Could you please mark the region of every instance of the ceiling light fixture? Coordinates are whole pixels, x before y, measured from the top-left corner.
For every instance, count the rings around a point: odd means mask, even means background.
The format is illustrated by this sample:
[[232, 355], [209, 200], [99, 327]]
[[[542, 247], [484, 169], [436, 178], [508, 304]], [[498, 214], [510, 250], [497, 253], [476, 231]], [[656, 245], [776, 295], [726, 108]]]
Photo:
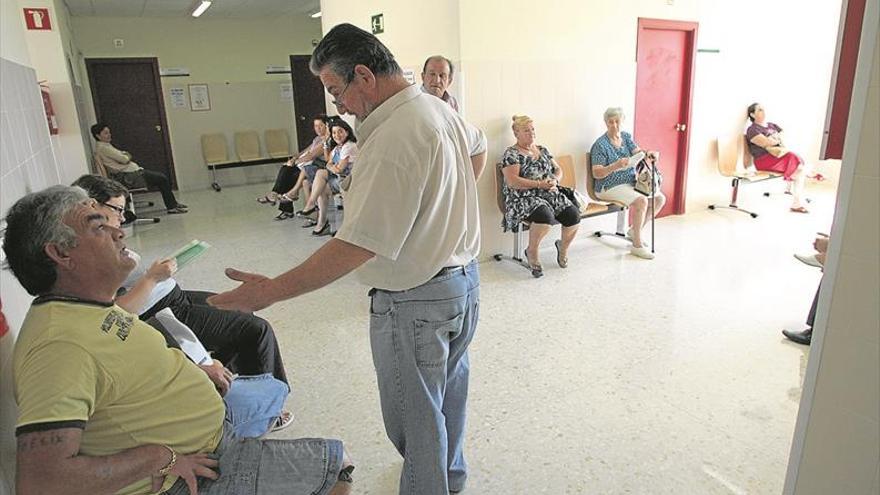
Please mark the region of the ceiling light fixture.
[[320, 11], [318, 11], [310, 15], [311, 18], [319, 18], [322, 16], [322, 12]]
[[203, 14], [212, 4], [212, 0], [201, 0], [200, 4], [194, 9], [192, 13], [192, 17], [197, 18]]

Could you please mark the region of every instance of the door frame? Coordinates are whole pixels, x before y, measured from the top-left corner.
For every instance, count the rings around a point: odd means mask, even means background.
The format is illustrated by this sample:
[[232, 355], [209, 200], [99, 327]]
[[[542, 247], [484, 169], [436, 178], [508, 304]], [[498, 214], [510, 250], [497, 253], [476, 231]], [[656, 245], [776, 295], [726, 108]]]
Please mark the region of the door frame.
[[176, 178], [176, 172], [170, 140], [169, 130], [165, 108], [163, 90], [159, 70], [158, 57], [140, 57], [110, 58], [95, 57], [83, 59], [86, 66], [93, 106], [97, 123], [103, 121], [100, 111], [99, 102], [92, 68], [97, 65], [112, 64], [151, 64], [158, 105], [160, 124], [163, 130], [162, 135], [165, 147], [165, 157], [168, 164], [169, 179], [173, 188], [178, 189]]
[[[683, 123], [687, 126], [679, 148], [681, 167], [676, 167], [675, 189], [679, 192], [677, 202], [672, 204], [673, 214], [684, 214], [687, 196], [686, 192], [689, 163], [689, 149], [691, 129], [692, 107], [696, 53], [697, 48], [696, 43], [699, 26], [697, 22], [646, 18], [639, 17], [637, 27], [636, 48], [634, 56], [638, 74], [638, 61], [639, 39], [643, 30], [670, 30], [681, 31], [685, 33], [687, 46], [685, 54], [685, 65], [683, 90], [687, 93], [686, 98], [682, 98], [682, 104], [685, 105]], [[636, 76], [636, 93], [638, 88], [638, 76]]]

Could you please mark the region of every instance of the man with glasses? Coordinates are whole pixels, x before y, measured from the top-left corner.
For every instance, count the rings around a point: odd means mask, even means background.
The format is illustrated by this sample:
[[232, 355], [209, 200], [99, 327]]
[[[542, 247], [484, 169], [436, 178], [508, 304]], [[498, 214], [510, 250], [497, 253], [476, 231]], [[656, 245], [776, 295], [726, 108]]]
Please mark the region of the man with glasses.
[[117, 289], [136, 263], [126, 253], [123, 231], [114, 225], [98, 203], [78, 187], [55, 186], [19, 199], [7, 212], [3, 246], [10, 269], [27, 292], [35, 297], [15, 342], [12, 362], [18, 418], [16, 422], [16, 493], [113, 493], [131, 495], [162, 493], [170, 495], [200, 494], [273, 495], [281, 493], [345, 495], [351, 493], [351, 466], [340, 441], [328, 439], [264, 440], [238, 438], [233, 432], [233, 421], [211, 382], [180, 350], [167, 348], [164, 338], [115, 301]]
[[360, 154], [346, 198], [346, 217], [336, 235], [302, 264], [273, 279], [229, 269], [227, 275], [244, 283], [235, 290], [210, 298], [207, 302], [227, 309], [254, 310], [316, 290], [358, 268], [359, 278], [371, 288], [371, 344], [386, 432], [405, 461], [399, 482], [401, 495], [444, 495], [464, 489], [468, 473], [461, 446], [464, 438], [469, 369], [468, 350], [478, 321], [479, 273], [475, 259], [481, 243], [476, 183], [486, 162], [486, 139], [481, 131], [466, 122], [444, 102], [409, 84], [390, 51], [374, 36], [350, 24], [341, 24], [330, 30], [316, 48], [311, 59], [311, 71], [318, 75], [339, 109], [356, 116]]

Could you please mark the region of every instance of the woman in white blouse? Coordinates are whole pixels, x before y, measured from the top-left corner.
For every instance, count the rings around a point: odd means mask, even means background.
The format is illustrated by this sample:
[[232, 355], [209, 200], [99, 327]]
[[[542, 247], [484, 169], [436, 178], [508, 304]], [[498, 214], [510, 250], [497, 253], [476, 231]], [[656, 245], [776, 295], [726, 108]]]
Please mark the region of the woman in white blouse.
[[339, 181], [350, 174], [351, 168], [356, 160], [357, 154], [356, 138], [350, 126], [343, 119], [335, 119], [330, 124], [330, 131], [333, 145], [325, 148], [325, 156], [327, 167], [316, 172], [314, 182], [311, 186], [311, 193], [303, 209], [296, 214], [303, 216], [307, 216], [317, 212], [317, 220], [309, 220], [305, 226], [316, 226], [311, 235], [319, 236], [328, 234], [330, 225], [327, 213], [331, 193], [339, 193]]

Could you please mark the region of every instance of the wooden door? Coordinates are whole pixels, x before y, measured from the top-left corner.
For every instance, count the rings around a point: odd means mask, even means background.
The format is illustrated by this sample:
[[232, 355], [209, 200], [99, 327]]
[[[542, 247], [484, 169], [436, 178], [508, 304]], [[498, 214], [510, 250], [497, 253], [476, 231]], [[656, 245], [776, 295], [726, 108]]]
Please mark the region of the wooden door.
[[826, 119], [821, 155], [822, 159], [842, 159], [857, 62], [866, 0], [845, 0], [842, 7], [832, 86], [829, 98], [829, 110]]
[[290, 55], [290, 60], [297, 138], [299, 149], [306, 148], [316, 136], [313, 126], [313, 122], [315, 115], [326, 112], [326, 103], [323, 86], [318, 77], [312, 74], [309, 68], [310, 55]]
[[143, 168], [166, 174], [175, 188], [176, 181], [158, 67], [158, 60], [154, 58], [85, 58], [97, 120], [108, 124], [112, 133], [112, 144], [117, 148], [131, 153], [134, 161]]
[[660, 170], [664, 177], [662, 191], [669, 201], [660, 216], [685, 213], [686, 184], [688, 160], [689, 123], [691, 112], [691, 100], [697, 28], [697, 23], [648, 19], [639, 19], [637, 43], [637, 75], [634, 129], [634, 140], [643, 149], [661, 151]]

